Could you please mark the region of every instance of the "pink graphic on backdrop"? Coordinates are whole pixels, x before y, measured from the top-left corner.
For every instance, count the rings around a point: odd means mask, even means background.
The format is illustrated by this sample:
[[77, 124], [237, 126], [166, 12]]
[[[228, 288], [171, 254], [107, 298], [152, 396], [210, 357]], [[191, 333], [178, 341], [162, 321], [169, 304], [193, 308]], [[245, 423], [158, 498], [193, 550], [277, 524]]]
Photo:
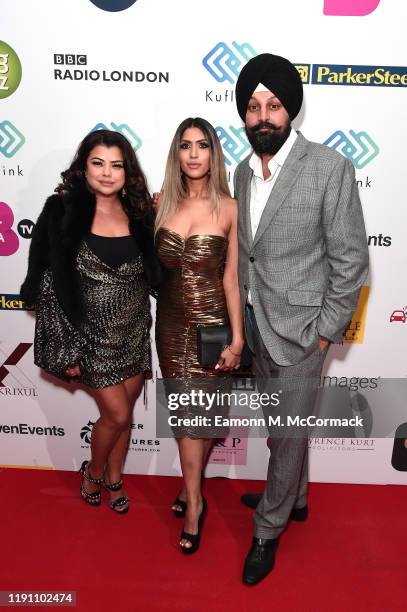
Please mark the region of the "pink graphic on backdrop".
[[325, 15], [340, 16], [364, 16], [370, 14], [378, 7], [380, 0], [324, 0], [324, 7], [323, 12]]
[[7, 256], [12, 255], [19, 249], [19, 240], [17, 234], [11, 229], [14, 222], [14, 216], [10, 207], [4, 202], [0, 202], [0, 256]]
[[226, 438], [222, 440], [216, 440], [212, 451], [210, 455], [208, 463], [212, 464], [231, 465], [246, 465], [247, 461], [248, 435], [247, 428], [234, 427], [233, 432]]

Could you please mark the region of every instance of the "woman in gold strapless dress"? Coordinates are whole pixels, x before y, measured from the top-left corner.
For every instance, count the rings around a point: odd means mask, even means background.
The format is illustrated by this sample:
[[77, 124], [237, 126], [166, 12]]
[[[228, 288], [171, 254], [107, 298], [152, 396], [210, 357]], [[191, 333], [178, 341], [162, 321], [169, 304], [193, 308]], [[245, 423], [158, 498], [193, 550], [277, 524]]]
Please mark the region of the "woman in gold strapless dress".
[[[243, 324], [237, 276], [237, 202], [231, 198], [227, 182], [221, 146], [214, 128], [202, 118], [189, 118], [182, 122], [176, 132], [170, 148], [162, 192], [159, 197], [156, 224], [156, 247], [163, 269], [164, 280], [160, 288], [157, 303], [156, 332], [157, 351], [163, 378], [183, 380], [187, 387], [188, 379], [193, 387], [193, 378], [212, 380], [238, 367], [243, 346]], [[202, 522], [207, 507], [201, 491], [202, 474], [213, 440], [187, 427], [177, 433], [184, 484], [172, 507], [174, 514], [185, 518], [184, 530], [181, 534], [180, 544], [182, 552], [193, 553], [198, 549]], [[201, 368], [197, 358], [197, 326], [202, 325], [221, 325], [229, 322], [232, 329], [232, 343], [220, 353], [218, 363], [213, 370]]]

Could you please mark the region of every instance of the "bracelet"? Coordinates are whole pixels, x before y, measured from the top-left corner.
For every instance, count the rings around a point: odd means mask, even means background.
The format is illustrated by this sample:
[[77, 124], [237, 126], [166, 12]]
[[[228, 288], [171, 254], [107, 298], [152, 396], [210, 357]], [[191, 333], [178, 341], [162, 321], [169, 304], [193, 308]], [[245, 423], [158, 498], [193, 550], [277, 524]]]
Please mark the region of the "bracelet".
[[238, 354], [234, 353], [231, 349], [229, 345], [226, 345], [224, 348], [224, 350], [228, 349], [231, 353], [233, 356], [240, 357], [242, 353]]

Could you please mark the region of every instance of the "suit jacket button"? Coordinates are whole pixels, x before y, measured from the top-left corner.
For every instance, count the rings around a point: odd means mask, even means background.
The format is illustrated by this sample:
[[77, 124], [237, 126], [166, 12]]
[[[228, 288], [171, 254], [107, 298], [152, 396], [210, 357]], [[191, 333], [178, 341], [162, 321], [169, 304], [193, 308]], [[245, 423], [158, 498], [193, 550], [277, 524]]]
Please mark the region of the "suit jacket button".
[[248, 285], [244, 284], [244, 290], [248, 291], [247, 290], [247, 286]]
[[250, 262], [254, 262], [255, 260], [255, 259], [252, 255], [249, 259]]

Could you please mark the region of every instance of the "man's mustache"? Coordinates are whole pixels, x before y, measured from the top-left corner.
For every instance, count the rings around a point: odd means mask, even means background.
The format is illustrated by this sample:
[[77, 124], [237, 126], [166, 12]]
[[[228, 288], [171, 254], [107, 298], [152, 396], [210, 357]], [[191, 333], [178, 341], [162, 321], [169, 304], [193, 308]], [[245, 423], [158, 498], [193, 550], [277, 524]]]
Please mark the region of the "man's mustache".
[[268, 122], [261, 122], [252, 128], [252, 131], [256, 132], [262, 129], [268, 128], [269, 129], [277, 130], [278, 128], [276, 125]]

